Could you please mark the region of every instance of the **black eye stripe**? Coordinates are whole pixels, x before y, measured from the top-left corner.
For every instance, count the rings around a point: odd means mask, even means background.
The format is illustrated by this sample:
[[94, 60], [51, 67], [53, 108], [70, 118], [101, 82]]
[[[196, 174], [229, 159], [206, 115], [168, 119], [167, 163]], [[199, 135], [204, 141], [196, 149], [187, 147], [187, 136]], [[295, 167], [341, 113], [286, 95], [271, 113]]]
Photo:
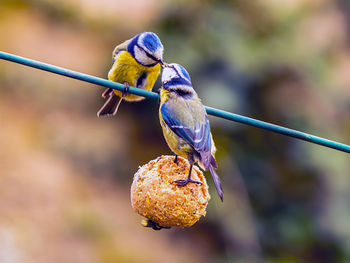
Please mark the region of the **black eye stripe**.
[[152, 55], [145, 51], [146, 55], [150, 58], [155, 61], [157, 61], [157, 59]]
[[182, 76], [176, 68], [175, 65], [173, 68], [176, 72], [179, 77], [183, 77]]
[[145, 52], [146, 56], [150, 58], [155, 61], [158, 61], [154, 56], [149, 53], [138, 44], [136, 46], [138, 47]]
[[[155, 61], [154, 63], [145, 65], [139, 61], [137, 60], [139, 63], [145, 66], [150, 67], [157, 65], [159, 63], [157, 59], [153, 56], [150, 54], [145, 50], [138, 44], [135, 44], [136, 48], [137, 47], [145, 53], [147, 57], [153, 60], [154, 61]], [[134, 58], [136, 59], [135, 56]]]

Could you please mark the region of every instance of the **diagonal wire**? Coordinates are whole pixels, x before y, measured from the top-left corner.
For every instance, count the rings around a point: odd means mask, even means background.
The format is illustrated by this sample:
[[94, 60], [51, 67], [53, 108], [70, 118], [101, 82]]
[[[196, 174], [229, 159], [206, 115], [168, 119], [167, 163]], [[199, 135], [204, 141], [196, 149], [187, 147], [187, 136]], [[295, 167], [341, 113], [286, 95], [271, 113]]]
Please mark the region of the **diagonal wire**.
[[[299, 131], [276, 125], [255, 119], [206, 106], [206, 110], [208, 114], [218, 117], [256, 127], [274, 132], [306, 141], [345, 152], [350, 153], [350, 145], [348, 145], [309, 134]], [[110, 88], [122, 91], [124, 90], [124, 85], [101, 78], [82, 73], [45, 63], [26, 58], [0, 51], [0, 59], [6, 60], [21, 64], [46, 71], [72, 78]], [[134, 87], [130, 87], [128, 92], [137, 95], [154, 99], [159, 100], [159, 95], [156, 93], [140, 89]]]

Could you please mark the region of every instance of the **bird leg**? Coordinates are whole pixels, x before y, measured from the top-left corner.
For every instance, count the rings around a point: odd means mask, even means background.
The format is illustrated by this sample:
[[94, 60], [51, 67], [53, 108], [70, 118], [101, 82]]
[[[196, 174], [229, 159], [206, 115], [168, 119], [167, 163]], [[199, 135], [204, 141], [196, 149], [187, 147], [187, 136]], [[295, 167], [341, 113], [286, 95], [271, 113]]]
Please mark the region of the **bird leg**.
[[128, 82], [124, 82], [124, 91], [122, 93], [122, 97], [125, 97], [128, 93], [129, 87], [129, 83]]
[[189, 183], [193, 183], [202, 184], [202, 182], [193, 180], [191, 179], [191, 175], [193, 164], [191, 164], [190, 167], [189, 173], [187, 179], [182, 179], [174, 181], [173, 183], [176, 183], [178, 187], [179, 186], [185, 186]]
[[177, 164], [178, 164], [178, 155], [175, 155], [174, 163]]
[[152, 228], [154, 230], [169, 229], [171, 228], [169, 227], [165, 227], [161, 226], [157, 223], [149, 219], [148, 219], [146, 220], [145, 220], [142, 222], [143, 226]]
[[111, 97], [109, 96], [113, 93], [113, 89], [109, 88], [107, 88], [102, 94], [102, 98], [107, 99], [105, 98]]

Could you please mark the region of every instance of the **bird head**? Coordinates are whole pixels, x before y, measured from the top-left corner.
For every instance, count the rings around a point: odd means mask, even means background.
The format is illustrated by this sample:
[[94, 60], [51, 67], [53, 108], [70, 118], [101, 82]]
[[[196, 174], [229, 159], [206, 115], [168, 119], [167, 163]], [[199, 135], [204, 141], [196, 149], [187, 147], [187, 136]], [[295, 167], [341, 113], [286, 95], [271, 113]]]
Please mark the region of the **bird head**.
[[191, 79], [188, 73], [185, 68], [180, 65], [175, 63], [169, 64], [164, 63], [163, 67], [162, 78], [162, 85], [163, 89], [167, 90], [170, 92], [175, 92], [177, 95], [189, 98], [196, 94], [192, 86]]
[[163, 64], [163, 52], [164, 48], [159, 38], [155, 33], [149, 32], [144, 32], [137, 35], [131, 39], [127, 46], [128, 52], [132, 54], [136, 61], [145, 66], [153, 66], [159, 63]]

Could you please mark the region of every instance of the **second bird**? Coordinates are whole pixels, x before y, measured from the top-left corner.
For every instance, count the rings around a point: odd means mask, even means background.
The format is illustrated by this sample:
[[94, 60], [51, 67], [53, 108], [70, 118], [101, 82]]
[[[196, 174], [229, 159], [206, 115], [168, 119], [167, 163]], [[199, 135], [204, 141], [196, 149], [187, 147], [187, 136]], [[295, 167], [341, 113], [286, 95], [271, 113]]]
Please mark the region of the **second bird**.
[[[159, 112], [160, 121], [165, 139], [171, 150], [176, 154], [188, 159], [191, 165], [187, 179], [174, 181], [180, 186], [184, 186], [189, 183], [202, 183], [191, 179], [192, 164], [197, 163], [203, 170], [210, 170], [215, 186], [219, 196], [223, 201], [223, 192], [219, 176], [216, 172], [217, 164], [214, 156], [216, 149], [212, 138], [209, 121], [204, 107], [192, 86], [190, 77], [188, 73], [183, 67], [178, 64], [165, 64], [162, 75], [162, 88], [160, 93], [161, 101]], [[177, 155], [174, 160], [177, 161]]]
[[107, 99], [105, 103], [97, 113], [98, 117], [107, 115], [115, 115], [122, 100], [131, 101], [139, 101], [145, 98], [132, 94], [128, 94], [128, 87], [131, 86], [151, 91], [160, 73], [163, 56], [163, 46], [160, 40], [156, 34], [151, 32], [143, 32], [117, 46], [112, 53], [113, 64], [108, 74], [108, 79], [112, 81], [122, 83], [125, 87], [123, 92], [109, 88], [104, 91], [102, 95], [103, 98]]

